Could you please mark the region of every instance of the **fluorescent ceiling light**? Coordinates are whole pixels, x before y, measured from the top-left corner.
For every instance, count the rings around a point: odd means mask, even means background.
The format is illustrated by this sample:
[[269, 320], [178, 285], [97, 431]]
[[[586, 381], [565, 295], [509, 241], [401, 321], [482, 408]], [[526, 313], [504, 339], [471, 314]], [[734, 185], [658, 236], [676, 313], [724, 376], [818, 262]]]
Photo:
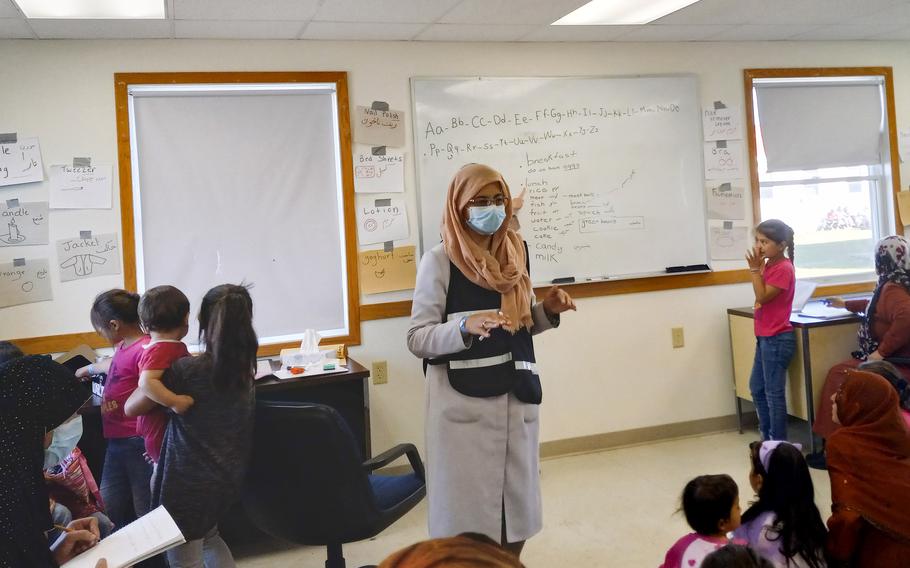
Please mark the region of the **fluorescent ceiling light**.
[[166, 18], [164, 0], [14, 0], [22, 10], [27, 18], [34, 19], [162, 19]]
[[646, 24], [697, 2], [699, 0], [592, 0], [550, 25], [633, 25]]

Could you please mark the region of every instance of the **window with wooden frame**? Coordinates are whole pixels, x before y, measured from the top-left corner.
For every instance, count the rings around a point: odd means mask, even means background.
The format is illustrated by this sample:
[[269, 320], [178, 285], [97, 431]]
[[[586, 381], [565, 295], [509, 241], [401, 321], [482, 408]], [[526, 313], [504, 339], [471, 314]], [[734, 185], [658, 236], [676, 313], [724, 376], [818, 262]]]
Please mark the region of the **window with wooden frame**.
[[254, 325], [260, 340], [260, 355], [276, 354], [283, 347], [298, 346], [305, 329], [315, 328], [329, 343], [359, 344], [360, 330], [354, 200], [346, 74], [342, 72], [255, 72], [251, 73], [128, 73], [115, 75], [118, 128], [120, 180], [126, 287], [141, 292], [160, 284], [174, 284], [188, 295], [193, 313], [187, 343], [196, 343], [195, 316], [201, 297], [210, 287], [224, 283], [250, 283], [254, 306]]
[[746, 69], [744, 79], [754, 221], [778, 218], [795, 228], [795, 264], [798, 277], [810, 279], [825, 285], [820, 291], [827, 294], [871, 289], [874, 278], [873, 251], [876, 241], [902, 228], [893, 196], [900, 188], [897, 154], [892, 71], [889, 67], [850, 68]]

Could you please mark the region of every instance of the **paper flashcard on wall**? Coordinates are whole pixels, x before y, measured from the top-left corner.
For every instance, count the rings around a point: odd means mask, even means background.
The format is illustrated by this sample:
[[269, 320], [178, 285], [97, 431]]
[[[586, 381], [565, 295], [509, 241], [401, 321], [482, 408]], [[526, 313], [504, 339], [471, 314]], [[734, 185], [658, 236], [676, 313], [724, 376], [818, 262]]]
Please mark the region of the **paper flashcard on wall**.
[[399, 198], [392, 199], [360, 200], [357, 213], [359, 243], [362, 245], [379, 243], [407, 238], [409, 234], [407, 211], [404, 200]]
[[4, 186], [34, 182], [39, 182], [44, 179], [40, 148], [38, 138], [20, 138], [16, 143], [0, 143], [0, 186]]
[[121, 274], [120, 252], [116, 232], [107, 234], [83, 235], [77, 238], [58, 240], [56, 244], [57, 252], [57, 260], [59, 265], [61, 282], [111, 275]]
[[21, 202], [17, 199], [0, 200], [0, 247], [7, 247], [49, 244], [49, 210], [47, 202]]
[[0, 308], [35, 302], [53, 300], [49, 276], [49, 259], [37, 259], [33, 258], [25, 259], [20, 258], [5, 262], [0, 262]]
[[357, 106], [354, 117], [354, 140], [358, 143], [373, 146], [387, 146], [400, 147], [405, 145], [404, 118], [404, 112], [397, 110], [380, 110], [369, 107]]
[[365, 294], [372, 294], [384, 292], [413, 289], [416, 281], [416, 246], [410, 246], [395, 247], [392, 251], [377, 250], [359, 251], [359, 275], [361, 292]]
[[743, 161], [743, 148], [742, 141], [732, 140], [723, 140], [704, 143], [704, 156], [705, 176], [706, 180], [729, 179], [739, 179], [745, 177], [745, 171]]
[[723, 183], [710, 183], [706, 184], [706, 200], [709, 219], [732, 220], [737, 220], [744, 219], [744, 189], [742, 185], [738, 183], [725, 182]]
[[56, 209], [76, 208], [83, 209], [111, 209], [112, 173], [112, 165], [99, 165], [84, 167], [74, 167], [70, 165], [51, 165], [49, 169], [50, 185], [50, 207]]
[[710, 246], [711, 258], [717, 260], [741, 260], [745, 258], [745, 253], [749, 247], [748, 236], [748, 227], [730, 227], [728, 223], [721, 227], [710, 227]]
[[404, 157], [403, 152], [395, 150], [385, 150], [384, 154], [374, 155], [371, 151], [355, 152], [354, 159], [354, 171], [355, 191], [359, 193], [378, 193], [391, 192], [400, 193], [404, 191]]
[[702, 114], [704, 138], [705, 141], [727, 140], [733, 140], [742, 138], [740, 123], [740, 106], [731, 106], [733, 107], [713, 108], [704, 108]]

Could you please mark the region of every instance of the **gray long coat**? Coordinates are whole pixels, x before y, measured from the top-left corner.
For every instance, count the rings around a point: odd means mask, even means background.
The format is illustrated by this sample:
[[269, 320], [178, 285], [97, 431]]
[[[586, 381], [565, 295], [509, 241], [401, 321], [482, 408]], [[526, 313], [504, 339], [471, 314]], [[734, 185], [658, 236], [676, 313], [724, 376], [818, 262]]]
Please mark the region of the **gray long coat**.
[[[539, 406], [521, 402], [512, 394], [488, 398], [469, 397], [455, 391], [449, 384], [446, 365], [430, 365], [426, 377], [426, 442], [429, 513], [429, 534], [431, 538], [446, 537], [469, 531], [482, 533], [500, 542], [504, 510], [508, 542], [524, 541], [542, 529], [539, 471]], [[462, 351], [470, 347], [473, 336], [463, 339], [456, 318], [442, 324], [450, 273], [450, 263], [441, 243], [425, 254], [420, 262], [414, 296], [408, 342], [409, 350], [419, 358], [437, 357]], [[552, 327], [541, 304], [532, 304], [533, 335]]]

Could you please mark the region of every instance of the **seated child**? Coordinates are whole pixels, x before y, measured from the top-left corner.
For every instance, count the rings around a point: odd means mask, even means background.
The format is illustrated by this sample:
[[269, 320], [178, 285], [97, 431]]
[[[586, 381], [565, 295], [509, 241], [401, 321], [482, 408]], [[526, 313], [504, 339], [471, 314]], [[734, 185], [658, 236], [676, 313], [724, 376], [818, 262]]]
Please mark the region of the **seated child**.
[[[166, 407], [179, 414], [185, 413], [195, 403], [191, 397], [174, 393], [165, 386], [161, 380], [163, 373], [176, 360], [189, 355], [187, 347], [181, 340], [186, 334], [188, 329], [189, 300], [178, 288], [166, 285], [152, 288], [145, 292], [140, 299], [138, 310], [141, 325], [149, 333], [150, 341], [144, 345], [138, 364], [140, 374], [137, 388], [127, 401], [125, 412], [129, 417], [139, 415], [137, 431], [143, 437], [148, 458], [154, 463], [158, 463], [165, 431], [169, 420], [165, 412]], [[140, 402], [144, 397], [160, 406], [143, 413]]]
[[730, 544], [718, 549], [707, 556], [701, 564], [701, 568], [774, 568], [773, 564], [759, 554], [753, 549], [746, 546], [733, 544]]
[[695, 531], [679, 539], [667, 553], [661, 568], [698, 568], [707, 555], [731, 542], [726, 535], [740, 525], [740, 510], [738, 488], [734, 480], [727, 474], [699, 476], [687, 483], [682, 494], [682, 509], [689, 524]]
[[742, 525], [733, 532], [736, 537], [744, 539], [760, 554], [770, 561], [772, 566], [779, 568], [826, 568], [824, 553], [827, 531], [814, 501], [814, 487], [806, 461], [798, 445], [776, 441], [757, 442], [750, 443], [750, 483], [758, 498], [742, 516]]

